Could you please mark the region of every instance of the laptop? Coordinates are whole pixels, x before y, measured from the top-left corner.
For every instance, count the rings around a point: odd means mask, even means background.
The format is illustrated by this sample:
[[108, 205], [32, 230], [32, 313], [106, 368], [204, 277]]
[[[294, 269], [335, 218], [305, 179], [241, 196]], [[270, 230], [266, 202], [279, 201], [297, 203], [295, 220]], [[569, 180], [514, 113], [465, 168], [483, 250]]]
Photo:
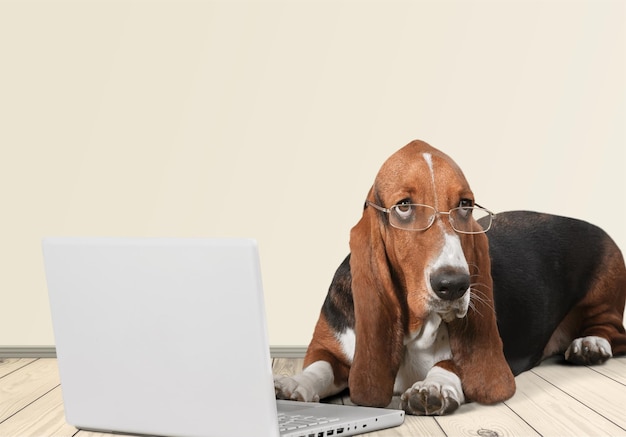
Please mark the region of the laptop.
[[[253, 239], [81, 238], [48, 238], [43, 241], [44, 259], [66, 418], [68, 423], [85, 430], [160, 436], [223, 437], [259, 436], [266, 437], [309, 437], [348, 436], [401, 425], [405, 412], [397, 410], [275, 400], [257, 244]], [[279, 417], [288, 423], [279, 426]]]

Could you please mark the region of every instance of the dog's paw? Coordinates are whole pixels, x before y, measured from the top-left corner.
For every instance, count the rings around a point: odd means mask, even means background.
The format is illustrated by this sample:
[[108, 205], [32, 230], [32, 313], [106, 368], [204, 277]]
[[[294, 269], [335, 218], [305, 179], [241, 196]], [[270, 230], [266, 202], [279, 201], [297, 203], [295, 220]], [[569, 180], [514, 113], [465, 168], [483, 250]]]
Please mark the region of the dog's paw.
[[589, 336], [587, 337], [577, 338], [569, 346], [565, 353], [565, 358], [566, 360], [575, 364], [586, 365], [600, 364], [603, 363], [612, 357], [612, 349], [610, 343], [604, 338], [593, 336]]
[[307, 402], [319, 402], [320, 396], [316, 393], [314, 389], [307, 379], [301, 374], [293, 377], [289, 377], [274, 375], [274, 380], [275, 394], [277, 399], [293, 400]]
[[442, 415], [449, 414], [455, 411], [465, 400], [462, 390], [460, 378], [453, 373], [435, 367], [430, 371], [425, 380], [416, 383], [401, 396], [401, 407], [407, 414], [416, 415]]
[[435, 383], [427, 383], [421, 382], [415, 384], [401, 396], [401, 407], [407, 414], [416, 415], [443, 415], [453, 413], [460, 405], [460, 401], [454, 395], [439, 384]]

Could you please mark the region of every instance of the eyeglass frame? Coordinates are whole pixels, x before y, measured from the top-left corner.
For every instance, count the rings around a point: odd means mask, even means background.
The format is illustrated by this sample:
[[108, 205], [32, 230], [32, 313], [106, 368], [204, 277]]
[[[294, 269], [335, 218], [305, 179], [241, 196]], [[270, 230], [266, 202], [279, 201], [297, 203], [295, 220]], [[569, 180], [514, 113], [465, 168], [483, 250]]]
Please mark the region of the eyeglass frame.
[[[449, 223], [455, 232], [462, 234], [474, 235], [488, 232], [493, 224], [493, 222], [496, 218], [496, 214], [484, 207], [476, 203], [470, 207], [459, 207], [453, 208], [446, 212], [438, 211], [433, 207], [429, 205], [412, 203], [407, 205], [420, 206], [430, 208], [435, 212], [432, 215], [429, 224], [425, 228], [413, 229], [395, 226], [390, 219], [388, 224], [397, 229], [409, 231], [425, 231], [432, 227], [435, 221], [435, 217], [438, 215], [447, 215]], [[480, 231], [461, 231], [456, 228], [451, 218], [451, 211], [462, 209], [464, 208], [479, 209], [486, 212], [491, 218], [489, 227]], [[370, 201], [366, 201], [365, 204], [373, 207], [377, 210], [391, 215], [391, 208], [403, 205], [401, 204], [395, 205], [390, 208], [384, 208]]]

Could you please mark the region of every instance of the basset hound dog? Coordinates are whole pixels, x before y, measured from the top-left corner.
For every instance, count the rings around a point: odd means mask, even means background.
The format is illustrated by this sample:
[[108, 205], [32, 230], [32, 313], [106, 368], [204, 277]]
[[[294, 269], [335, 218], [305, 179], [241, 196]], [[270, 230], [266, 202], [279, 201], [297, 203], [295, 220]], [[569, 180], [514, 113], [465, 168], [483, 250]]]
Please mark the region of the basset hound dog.
[[619, 247], [600, 229], [587, 223], [569, 218], [523, 211], [494, 214], [477, 204], [461, 169], [445, 154], [421, 141], [413, 141], [390, 157], [382, 166], [367, 197], [362, 217], [350, 232], [350, 253], [335, 273], [305, 357], [304, 370], [293, 377], [275, 376], [276, 397], [313, 402], [349, 389], [351, 400], [358, 405], [385, 407], [399, 394], [402, 408], [411, 415], [441, 415], [453, 412], [466, 401], [492, 405], [510, 398], [515, 393], [515, 375], [529, 369], [550, 355], [563, 354], [570, 363], [599, 364], [613, 355], [626, 353], [626, 335], [622, 321], [626, 294], [626, 268]]

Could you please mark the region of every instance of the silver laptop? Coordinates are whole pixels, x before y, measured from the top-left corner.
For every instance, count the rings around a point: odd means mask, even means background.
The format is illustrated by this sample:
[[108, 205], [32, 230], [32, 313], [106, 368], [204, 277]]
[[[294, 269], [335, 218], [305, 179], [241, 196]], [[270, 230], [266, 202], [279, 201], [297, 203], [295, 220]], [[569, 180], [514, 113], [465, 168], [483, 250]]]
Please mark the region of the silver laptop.
[[[163, 436], [234, 437], [251, 436], [276, 437], [280, 436], [309, 437], [348, 436], [399, 425], [405, 420], [403, 411], [323, 404], [309, 404], [275, 400], [257, 245], [252, 239], [162, 239], [52, 238], [43, 240], [43, 249], [58, 361], [67, 422], [81, 429], [100, 431]], [[279, 412], [281, 417], [295, 415], [288, 425], [279, 425]]]

